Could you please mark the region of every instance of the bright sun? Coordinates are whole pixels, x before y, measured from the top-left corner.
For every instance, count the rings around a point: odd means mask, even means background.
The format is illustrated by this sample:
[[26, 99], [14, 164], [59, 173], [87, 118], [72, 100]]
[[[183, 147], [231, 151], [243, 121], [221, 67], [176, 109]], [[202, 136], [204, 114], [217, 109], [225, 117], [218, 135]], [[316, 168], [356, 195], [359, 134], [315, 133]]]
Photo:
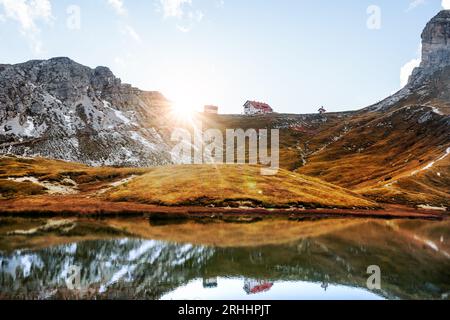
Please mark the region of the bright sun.
[[189, 102], [189, 99], [178, 99], [173, 102], [172, 103], [172, 115], [176, 120], [184, 122], [192, 122], [195, 118], [196, 115], [198, 111], [198, 108], [195, 103]]
[[196, 111], [194, 107], [190, 106], [189, 104], [185, 104], [177, 102], [175, 102], [172, 106], [173, 111], [181, 116], [192, 116], [195, 112]]
[[222, 81], [223, 79], [210, 70], [209, 64], [202, 64], [192, 65], [172, 65], [168, 66], [168, 71], [161, 81], [160, 89], [171, 102], [171, 118], [179, 123], [185, 123], [187, 122], [191, 124], [200, 118], [205, 105], [216, 104], [223, 98], [226, 86]]

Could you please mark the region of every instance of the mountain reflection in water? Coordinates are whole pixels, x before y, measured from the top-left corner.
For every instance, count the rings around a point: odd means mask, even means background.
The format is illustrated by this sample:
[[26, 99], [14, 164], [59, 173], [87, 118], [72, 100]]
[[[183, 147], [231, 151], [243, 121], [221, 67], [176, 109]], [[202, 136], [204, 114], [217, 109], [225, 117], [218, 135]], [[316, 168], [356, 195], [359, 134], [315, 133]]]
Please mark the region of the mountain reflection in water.
[[[448, 239], [450, 235], [449, 222], [363, 220], [334, 229], [323, 228], [325, 222], [320, 221], [312, 223], [270, 221], [273, 232], [283, 232], [296, 235], [276, 242], [265, 241], [263, 233], [259, 234], [262, 243], [244, 243], [240, 246], [235, 244], [190, 243], [173, 240], [187, 235], [174, 233], [182, 228], [199, 228], [197, 238], [204, 232], [215, 232], [218, 236], [229, 231], [242, 239], [256, 237], [264, 228], [264, 222], [248, 225], [231, 226], [219, 223], [185, 226], [151, 226], [146, 220], [134, 221], [135, 230], [128, 225], [126, 229], [136, 231], [136, 237], [115, 235], [105, 236], [90, 240], [58, 235], [45, 235], [46, 239], [57, 237], [57, 241], [48, 247], [42, 246], [32, 249], [22, 249], [32, 247], [42, 234], [25, 238], [2, 234], [0, 227], [0, 242], [11, 241], [21, 242], [21, 248], [0, 250], [0, 299], [59, 299], [63, 298], [98, 299], [384, 299], [448, 299], [450, 291], [450, 263]], [[381, 270], [381, 290], [370, 290], [366, 288], [367, 268], [371, 265], [378, 265]], [[123, 222], [103, 220], [102, 224], [117, 227]], [[153, 235], [156, 240], [148, 240], [148, 235]], [[277, 228], [277, 224], [283, 224], [283, 228]]]

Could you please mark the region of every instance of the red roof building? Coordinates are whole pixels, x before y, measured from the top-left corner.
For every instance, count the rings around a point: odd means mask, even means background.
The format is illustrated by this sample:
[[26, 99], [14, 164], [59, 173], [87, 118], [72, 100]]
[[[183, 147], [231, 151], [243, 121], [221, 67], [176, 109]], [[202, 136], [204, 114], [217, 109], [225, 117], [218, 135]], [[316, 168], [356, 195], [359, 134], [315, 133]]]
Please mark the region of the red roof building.
[[257, 280], [246, 279], [244, 283], [244, 289], [245, 291], [248, 295], [261, 293], [269, 291], [272, 288], [273, 284], [272, 282]]
[[272, 108], [266, 103], [254, 101], [247, 101], [244, 105], [244, 112], [246, 115], [265, 114], [273, 113], [274, 112]]

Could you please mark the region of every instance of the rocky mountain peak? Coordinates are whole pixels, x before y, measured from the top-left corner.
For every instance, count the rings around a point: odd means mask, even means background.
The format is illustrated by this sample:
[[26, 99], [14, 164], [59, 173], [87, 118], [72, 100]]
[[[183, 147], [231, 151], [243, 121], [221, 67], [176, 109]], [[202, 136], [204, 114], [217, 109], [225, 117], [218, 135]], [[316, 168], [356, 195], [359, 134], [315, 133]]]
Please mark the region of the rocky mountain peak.
[[89, 68], [65, 57], [59, 57], [46, 60], [34, 60], [14, 65], [0, 65], [0, 154], [12, 154], [32, 156], [40, 156], [80, 162], [92, 165], [112, 165], [145, 166], [170, 163], [169, 148], [155, 128], [148, 124], [155, 118], [155, 114], [163, 113], [168, 101], [160, 94], [142, 91], [123, 83], [106, 67]]
[[422, 33], [422, 60], [420, 66], [415, 69], [410, 77], [408, 84], [401, 92], [404, 96], [410, 96], [414, 94], [420, 104], [427, 104], [433, 101], [439, 101], [440, 106], [447, 108], [450, 106], [450, 16], [450, 10], [444, 10], [440, 12], [428, 22]]
[[450, 10], [443, 10], [428, 22], [422, 34], [422, 59], [421, 68], [428, 68], [435, 69], [444, 67], [450, 65]]

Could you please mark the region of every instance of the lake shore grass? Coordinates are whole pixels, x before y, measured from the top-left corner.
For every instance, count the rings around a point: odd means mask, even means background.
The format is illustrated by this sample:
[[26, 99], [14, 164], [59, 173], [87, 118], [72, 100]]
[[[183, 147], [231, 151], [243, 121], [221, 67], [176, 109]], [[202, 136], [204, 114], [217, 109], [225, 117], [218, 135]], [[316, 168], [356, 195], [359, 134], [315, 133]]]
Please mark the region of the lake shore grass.
[[378, 203], [347, 189], [325, 182], [321, 180], [282, 169], [274, 176], [265, 176], [260, 174], [261, 167], [248, 165], [185, 165], [150, 168], [121, 168], [107, 167], [95, 168], [79, 164], [47, 159], [35, 158], [1, 157], [0, 162], [0, 216], [41, 217], [149, 217], [155, 221], [184, 219], [211, 220], [220, 220], [239, 223], [248, 223], [271, 217], [280, 217], [297, 221], [343, 217], [347, 218], [414, 219], [445, 219], [448, 215], [448, 211], [438, 211], [427, 208], [411, 207]]
[[313, 220], [332, 218], [366, 218], [389, 219], [424, 219], [441, 220], [449, 217], [449, 213], [426, 209], [417, 209], [399, 205], [386, 205], [382, 208], [375, 209], [365, 208], [341, 208], [262, 208], [185, 206], [163, 206], [139, 203], [121, 202], [114, 202], [95, 199], [81, 198], [76, 196], [54, 197], [44, 197], [24, 198], [0, 201], [0, 217], [27, 217], [31, 218], [48, 217], [94, 217], [98, 218], [107, 217], [147, 217], [155, 221], [166, 220], [221, 220], [240, 223], [253, 222], [268, 218], [279, 217], [296, 221]]

